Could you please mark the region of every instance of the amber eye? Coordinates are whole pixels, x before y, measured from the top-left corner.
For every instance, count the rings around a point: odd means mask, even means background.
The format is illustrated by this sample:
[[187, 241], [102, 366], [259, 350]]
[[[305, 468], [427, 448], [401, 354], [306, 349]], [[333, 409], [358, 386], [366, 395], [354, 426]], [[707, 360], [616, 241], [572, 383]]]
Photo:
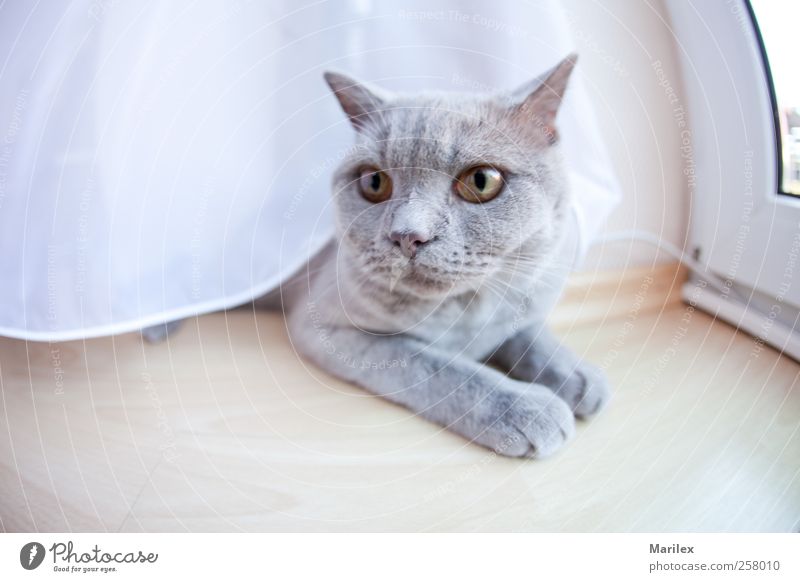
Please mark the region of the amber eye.
[[456, 180], [454, 184], [456, 191], [464, 200], [474, 203], [481, 203], [486, 202], [496, 197], [501, 191], [504, 185], [503, 175], [500, 171], [490, 166], [477, 166], [464, 171]]
[[358, 182], [361, 193], [367, 200], [374, 203], [381, 202], [388, 200], [392, 193], [392, 183], [390, 177], [384, 172], [372, 167], [366, 167], [361, 170]]

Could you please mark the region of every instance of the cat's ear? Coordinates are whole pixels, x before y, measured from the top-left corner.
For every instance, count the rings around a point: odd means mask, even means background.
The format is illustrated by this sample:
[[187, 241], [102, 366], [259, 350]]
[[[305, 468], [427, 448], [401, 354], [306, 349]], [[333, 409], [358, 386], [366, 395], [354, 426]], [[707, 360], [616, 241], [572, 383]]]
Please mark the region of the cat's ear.
[[386, 107], [387, 93], [362, 82], [357, 81], [343, 74], [329, 71], [324, 73], [324, 78], [337, 98], [342, 108], [349, 118], [356, 130], [360, 130], [380, 116], [380, 111]]
[[514, 91], [511, 96], [512, 108], [511, 115], [516, 123], [524, 124], [529, 128], [544, 136], [549, 144], [555, 143], [558, 138], [555, 125], [555, 120], [567, 87], [568, 82], [577, 60], [577, 53], [571, 53], [553, 68]]

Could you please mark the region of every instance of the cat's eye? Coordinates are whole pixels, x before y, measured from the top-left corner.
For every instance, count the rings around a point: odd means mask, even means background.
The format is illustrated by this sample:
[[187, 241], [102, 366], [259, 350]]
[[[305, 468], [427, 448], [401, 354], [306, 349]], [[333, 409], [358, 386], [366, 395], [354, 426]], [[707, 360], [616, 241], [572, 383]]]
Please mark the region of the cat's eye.
[[477, 166], [469, 169], [464, 172], [458, 177], [454, 183], [455, 190], [464, 200], [474, 203], [481, 203], [486, 202], [496, 197], [502, 191], [504, 184], [503, 174], [498, 170], [490, 166]]
[[361, 169], [358, 182], [360, 191], [363, 197], [369, 201], [374, 203], [381, 202], [388, 200], [392, 193], [392, 183], [388, 174], [373, 167], [366, 167]]

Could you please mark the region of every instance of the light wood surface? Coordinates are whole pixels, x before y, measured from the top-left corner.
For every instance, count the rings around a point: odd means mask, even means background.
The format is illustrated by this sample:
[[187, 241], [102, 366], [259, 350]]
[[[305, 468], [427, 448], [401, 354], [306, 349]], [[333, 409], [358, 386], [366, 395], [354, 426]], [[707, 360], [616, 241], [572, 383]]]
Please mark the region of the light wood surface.
[[678, 301], [682, 272], [670, 265], [656, 269], [576, 276], [552, 319], [570, 346], [607, 369], [614, 386], [613, 402], [598, 418], [580, 424], [576, 438], [561, 453], [546, 461], [512, 460], [496, 456], [305, 364], [295, 355], [279, 315], [245, 309], [194, 318], [164, 345], [146, 345], [137, 334], [53, 345], [0, 339], [0, 531], [221, 531], [452, 531], [795, 531], [800, 517], [800, 365]]

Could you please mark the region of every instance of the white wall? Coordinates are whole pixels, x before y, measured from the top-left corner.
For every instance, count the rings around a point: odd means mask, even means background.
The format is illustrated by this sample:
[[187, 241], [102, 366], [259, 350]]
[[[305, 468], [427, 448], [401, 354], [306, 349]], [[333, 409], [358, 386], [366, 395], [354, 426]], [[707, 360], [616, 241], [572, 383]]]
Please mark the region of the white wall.
[[[600, 127], [605, 139], [622, 189], [623, 200], [608, 222], [606, 232], [634, 229], [648, 231], [680, 247], [684, 246], [688, 220], [688, 184], [680, 151], [681, 133], [675, 111], [686, 103], [683, 98], [677, 49], [663, 0], [632, 1], [628, 0], [564, 0], [563, 4], [568, 14], [580, 59], [580, 68], [587, 91], [593, 99]], [[615, 243], [592, 249], [583, 268], [619, 268], [625, 265], [650, 264], [657, 254], [654, 248], [642, 243]], [[657, 256], [660, 261], [672, 260], [662, 253]], [[660, 61], [660, 71], [653, 65]]]

